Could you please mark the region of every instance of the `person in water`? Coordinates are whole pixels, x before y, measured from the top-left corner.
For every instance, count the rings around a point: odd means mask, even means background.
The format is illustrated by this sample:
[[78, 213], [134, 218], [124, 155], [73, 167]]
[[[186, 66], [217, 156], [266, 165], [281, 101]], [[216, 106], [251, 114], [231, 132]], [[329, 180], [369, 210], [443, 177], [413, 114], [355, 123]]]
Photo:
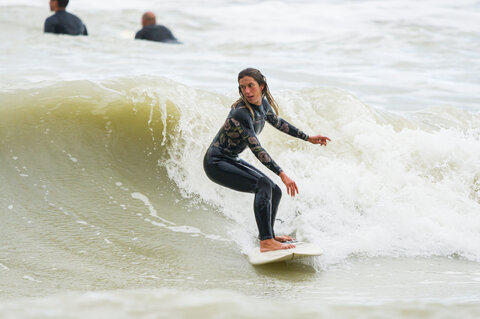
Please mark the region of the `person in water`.
[[179, 43], [179, 41], [175, 38], [170, 30], [166, 27], [162, 25], [156, 25], [156, 18], [153, 12], [148, 11], [143, 14], [142, 19], [142, 24], [143, 28], [135, 34], [135, 39], [140, 39], [153, 41], [160, 42]]
[[66, 12], [66, 8], [70, 0], [50, 0], [50, 10], [56, 13], [45, 20], [44, 29], [45, 33], [65, 34], [72, 35], [88, 35], [87, 29], [80, 18], [70, 13]]
[[239, 73], [238, 78], [240, 98], [233, 104], [225, 122], [213, 140], [205, 155], [203, 163], [206, 175], [214, 182], [237, 191], [254, 193], [254, 212], [259, 234], [261, 252], [292, 248], [296, 246], [287, 242], [293, 239], [289, 236], [276, 236], [274, 232], [274, 224], [282, 193], [280, 187], [258, 169], [237, 156], [248, 146], [260, 162], [273, 172], [278, 175], [287, 188], [287, 193], [293, 197], [298, 193], [297, 185], [278, 165], [261, 145], [258, 136], [261, 132], [266, 121], [279, 130], [289, 135], [315, 144], [326, 145], [330, 139], [321, 135], [309, 136], [278, 116], [278, 106], [271, 94], [265, 77], [258, 69], [248, 68]]

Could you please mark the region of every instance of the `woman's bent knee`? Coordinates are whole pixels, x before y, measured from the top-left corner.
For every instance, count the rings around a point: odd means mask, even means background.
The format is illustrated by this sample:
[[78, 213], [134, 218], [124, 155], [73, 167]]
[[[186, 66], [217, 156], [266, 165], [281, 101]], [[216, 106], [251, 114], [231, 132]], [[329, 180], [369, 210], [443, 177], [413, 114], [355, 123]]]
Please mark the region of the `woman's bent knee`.
[[273, 192], [274, 188], [276, 185], [271, 180], [266, 177], [260, 177], [257, 182], [257, 188], [259, 192], [265, 192], [269, 194]]

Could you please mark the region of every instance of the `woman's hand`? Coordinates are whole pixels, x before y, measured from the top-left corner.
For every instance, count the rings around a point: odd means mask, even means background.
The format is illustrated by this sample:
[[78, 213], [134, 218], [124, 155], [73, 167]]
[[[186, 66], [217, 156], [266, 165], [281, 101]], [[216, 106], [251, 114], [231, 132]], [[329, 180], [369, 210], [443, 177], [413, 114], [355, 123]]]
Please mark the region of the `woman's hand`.
[[310, 136], [308, 139], [308, 141], [314, 144], [319, 144], [325, 146], [326, 146], [328, 141], [331, 141], [330, 138], [324, 136], [318, 135], [316, 136]]
[[291, 179], [282, 171], [279, 175], [279, 176], [284, 184], [285, 184], [287, 189], [287, 193], [293, 197], [294, 197], [296, 196], [294, 195], [299, 193], [298, 190], [296, 183]]

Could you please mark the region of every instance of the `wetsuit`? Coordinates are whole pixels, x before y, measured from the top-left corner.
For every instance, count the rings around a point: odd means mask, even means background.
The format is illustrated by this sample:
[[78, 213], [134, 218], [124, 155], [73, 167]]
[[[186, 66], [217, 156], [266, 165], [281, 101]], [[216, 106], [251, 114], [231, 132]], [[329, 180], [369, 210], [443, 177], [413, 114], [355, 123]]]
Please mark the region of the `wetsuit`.
[[61, 10], [54, 12], [56, 13], [45, 20], [44, 28], [44, 32], [47, 33], [65, 34], [74, 35], [88, 35], [86, 27], [83, 23], [81, 19], [74, 15], [63, 10]]
[[258, 169], [237, 156], [248, 146], [261, 163], [278, 175], [282, 172], [281, 168], [277, 165], [261, 145], [257, 137], [262, 131], [266, 121], [279, 130], [290, 135], [305, 140], [309, 140], [307, 135], [276, 115], [267, 100], [263, 97], [261, 106], [252, 106], [254, 117], [242, 103], [231, 110], [224, 124], [215, 137], [207, 151], [203, 163], [206, 174], [213, 181], [221, 185], [238, 191], [255, 193], [254, 206], [255, 217], [259, 233], [260, 240], [275, 238], [273, 228], [278, 207], [282, 194], [279, 186]]
[[159, 42], [164, 42], [179, 43], [170, 30], [164, 26], [155, 24], [153, 25], [149, 25], [144, 27], [139, 31], [135, 34], [135, 39], [141, 39]]

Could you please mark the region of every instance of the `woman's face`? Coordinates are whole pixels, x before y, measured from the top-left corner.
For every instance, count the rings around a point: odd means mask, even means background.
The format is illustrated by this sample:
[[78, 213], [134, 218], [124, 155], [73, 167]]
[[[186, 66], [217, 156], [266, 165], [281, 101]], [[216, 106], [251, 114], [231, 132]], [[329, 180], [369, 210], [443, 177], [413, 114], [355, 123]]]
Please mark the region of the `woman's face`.
[[241, 91], [243, 95], [247, 100], [250, 104], [259, 105], [261, 104], [262, 100], [262, 90], [264, 89], [264, 85], [259, 85], [258, 82], [251, 77], [249, 76], [243, 76], [239, 81], [239, 86]]

